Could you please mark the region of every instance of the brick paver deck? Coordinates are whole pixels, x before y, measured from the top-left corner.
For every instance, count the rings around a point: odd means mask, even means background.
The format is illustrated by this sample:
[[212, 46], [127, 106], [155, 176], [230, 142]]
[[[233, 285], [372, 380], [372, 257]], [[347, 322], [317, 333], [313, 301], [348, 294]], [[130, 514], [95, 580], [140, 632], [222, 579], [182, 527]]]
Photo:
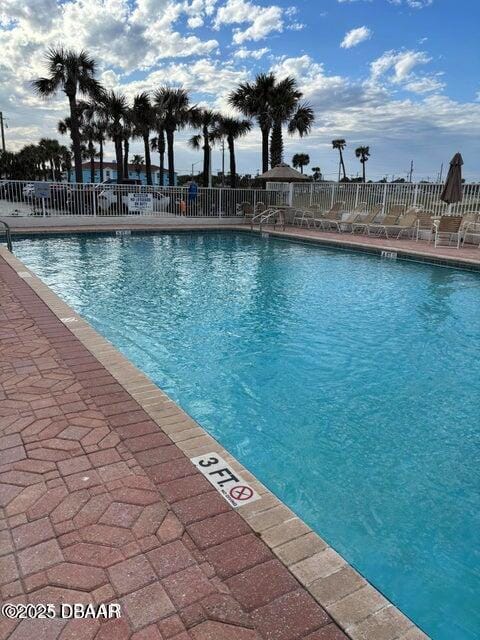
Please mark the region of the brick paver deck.
[[164, 639], [187, 640], [341, 640], [347, 637], [252, 529], [208, 484], [176, 445], [7, 263], [0, 257], [0, 589], [2, 601], [17, 603], [121, 603], [122, 618], [114, 620], [11, 620], [0, 616], [0, 638], [15, 640], [159, 640]]

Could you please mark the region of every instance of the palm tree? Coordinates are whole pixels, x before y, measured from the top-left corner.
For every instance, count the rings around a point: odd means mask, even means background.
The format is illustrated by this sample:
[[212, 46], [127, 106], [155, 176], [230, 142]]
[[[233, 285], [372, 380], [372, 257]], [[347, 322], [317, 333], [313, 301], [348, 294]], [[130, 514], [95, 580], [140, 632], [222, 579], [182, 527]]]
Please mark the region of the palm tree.
[[113, 140], [115, 149], [117, 172], [117, 180], [120, 184], [124, 178], [124, 169], [122, 145], [124, 137], [124, 117], [127, 113], [128, 109], [128, 104], [125, 95], [112, 90], [103, 94], [99, 103], [98, 108], [101, 118], [107, 122], [106, 130], [109, 137]]
[[60, 151], [60, 145], [57, 139], [42, 138], [39, 142], [38, 146], [44, 154], [45, 158], [49, 162], [51, 175], [52, 180], [55, 181], [56, 177], [55, 172], [55, 168], [58, 164], [58, 160]]
[[217, 130], [215, 134], [215, 138], [226, 138], [229, 152], [230, 166], [230, 184], [231, 188], [236, 188], [236, 170], [235, 147], [235, 140], [246, 135], [251, 129], [252, 124], [249, 120], [243, 119], [243, 120], [230, 117], [221, 116], [219, 120]]
[[246, 116], [256, 119], [261, 131], [262, 141], [262, 174], [268, 170], [269, 148], [269, 137], [272, 125], [271, 110], [271, 96], [276, 83], [274, 74], [270, 73], [257, 75], [254, 83], [241, 83], [235, 91], [231, 92], [228, 98], [229, 104]]
[[[332, 141], [332, 145], [333, 149], [338, 149], [339, 153], [340, 163], [341, 168], [342, 166], [343, 174], [343, 179], [346, 180], [346, 174], [344, 161], [343, 156], [343, 151], [346, 145], [346, 141], [343, 139], [335, 139], [333, 140]], [[340, 169], [339, 171], [339, 182], [340, 180]]]
[[165, 133], [163, 128], [158, 128], [158, 136], [151, 138], [150, 144], [152, 151], [158, 151], [159, 155], [159, 184], [162, 185], [164, 184], [164, 159], [166, 146], [165, 143]]
[[212, 145], [218, 138], [218, 125], [220, 121], [220, 114], [208, 109], [201, 109], [196, 112], [192, 118], [191, 124], [195, 128], [201, 129], [201, 134], [194, 135], [189, 141], [190, 146], [196, 150], [203, 149], [203, 186], [206, 187], [210, 186], [211, 149]]
[[154, 92], [154, 103], [158, 113], [162, 115], [164, 129], [166, 134], [169, 178], [169, 184], [174, 186], [175, 180], [174, 155], [174, 135], [175, 131], [183, 129], [186, 125], [190, 123], [194, 114], [194, 110], [190, 105], [189, 97], [187, 91], [179, 88], [162, 87]]
[[301, 137], [309, 134], [314, 120], [314, 113], [312, 107], [306, 102], [300, 104], [300, 100], [303, 94], [298, 89], [297, 81], [292, 77], [288, 77], [275, 84], [270, 100], [271, 105], [272, 129], [270, 143], [270, 161], [272, 169], [283, 161], [283, 139], [282, 126], [287, 125], [288, 129], [288, 133], [292, 135], [296, 133]]
[[140, 181], [140, 175], [142, 171], [145, 164], [144, 158], [140, 155], [136, 154], [132, 157], [131, 162], [137, 175], [137, 177]]
[[321, 177], [321, 168], [317, 166], [316, 167], [312, 167], [313, 176], [313, 180], [316, 181], [318, 181]]
[[300, 167], [300, 170], [303, 175], [303, 167], [308, 165], [310, 162], [310, 158], [308, 154], [298, 153], [293, 155], [292, 161], [293, 167], [296, 168]]
[[122, 120], [123, 125], [122, 129], [123, 151], [123, 178], [129, 178], [129, 164], [128, 160], [129, 156], [130, 139], [134, 136], [135, 127], [133, 119], [133, 113], [131, 108], [127, 107], [124, 113]]
[[69, 183], [71, 178], [72, 162], [72, 154], [66, 146], [62, 145], [60, 147], [60, 152], [61, 170], [67, 173], [67, 182]]
[[39, 95], [46, 98], [55, 95], [59, 90], [63, 90], [69, 101], [71, 125], [70, 131], [75, 161], [75, 174], [77, 182], [82, 182], [82, 171], [81, 144], [79, 127], [80, 121], [76, 97], [80, 94], [94, 98], [98, 98], [101, 93], [101, 86], [95, 78], [96, 64], [92, 57], [83, 50], [78, 53], [70, 49], [58, 48], [50, 48], [46, 55], [46, 62], [48, 69], [48, 76], [37, 79], [32, 84]]
[[[79, 129], [81, 142], [84, 147], [82, 151], [82, 158], [90, 161], [90, 182], [95, 183], [95, 158], [98, 154], [94, 143], [98, 141], [98, 134], [96, 122], [94, 118], [97, 110], [97, 106], [94, 102], [78, 101], [77, 107], [79, 115]], [[57, 125], [57, 130], [63, 135], [71, 130], [71, 118], [67, 116], [64, 120], [60, 120]], [[103, 161], [103, 143], [102, 145], [102, 163]]]
[[361, 146], [355, 149], [355, 154], [357, 158], [360, 158], [360, 161], [362, 165], [363, 180], [364, 184], [366, 182], [366, 178], [365, 163], [367, 162], [370, 155], [369, 146]]
[[143, 139], [144, 147], [147, 185], [152, 185], [151, 163], [150, 150], [150, 134], [156, 123], [156, 114], [147, 92], [142, 92], [134, 97], [132, 112], [132, 117], [136, 134]]

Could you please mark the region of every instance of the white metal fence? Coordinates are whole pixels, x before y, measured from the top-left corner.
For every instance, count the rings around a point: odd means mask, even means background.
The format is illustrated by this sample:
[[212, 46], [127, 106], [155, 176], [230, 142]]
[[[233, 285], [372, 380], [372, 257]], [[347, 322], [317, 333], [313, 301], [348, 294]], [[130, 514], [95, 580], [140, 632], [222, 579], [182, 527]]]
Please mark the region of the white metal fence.
[[309, 209], [319, 212], [328, 210], [334, 202], [343, 201], [345, 210], [350, 211], [363, 202], [369, 210], [376, 204], [381, 204], [385, 214], [393, 204], [403, 204], [424, 209], [436, 215], [480, 212], [480, 184], [465, 184], [463, 190], [463, 201], [450, 207], [440, 200], [443, 184], [379, 183], [267, 183], [267, 189], [199, 188], [194, 194], [186, 187], [165, 187], [138, 185], [86, 184], [14, 181], [0, 181], [0, 216], [96, 216], [215, 217], [243, 216], [245, 205], [250, 205], [250, 209], [262, 202], [266, 207], [287, 206]]
[[388, 212], [389, 208], [396, 204], [404, 204], [408, 207], [413, 206], [429, 211], [436, 215], [449, 214], [462, 214], [468, 212], [480, 212], [480, 184], [465, 184], [463, 188], [463, 200], [459, 203], [455, 204], [450, 207], [440, 199], [444, 184], [420, 183], [317, 183], [299, 183], [291, 185], [289, 194], [291, 203], [294, 207], [310, 209], [320, 211], [328, 210], [334, 202], [341, 201], [345, 202], [345, 211], [351, 211], [362, 203], [366, 203], [367, 209], [371, 209], [375, 204], [382, 204], [384, 214]]
[[256, 189], [200, 188], [193, 194], [187, 187], [164, 187], [140, 185], [93, 184], [14, 181], [0, 181], [0, 216], [144, 216], [167, 217], [218, 217], [243, 216], [245, 204], [254, 207], [261, 202], [268, 206], [288, 205], [289, 194], [281, 191]]

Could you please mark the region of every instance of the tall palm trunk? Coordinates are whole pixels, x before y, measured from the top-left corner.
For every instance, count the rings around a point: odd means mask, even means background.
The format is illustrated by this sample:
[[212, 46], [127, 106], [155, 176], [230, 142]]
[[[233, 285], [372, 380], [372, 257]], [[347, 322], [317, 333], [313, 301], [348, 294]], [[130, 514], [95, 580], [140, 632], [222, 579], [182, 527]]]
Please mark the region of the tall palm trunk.
[[276, 121], [273, 125], [271, 135], [270, 152], [270, 156], [271, 168], [275, 167], [282, 162], [283, 154], [283, 142], [282, 129], [281, 122]]
[[342, 169], [343, 175], [343, 179], [346, 180], [346, 173], [344, 161], [343, 156], [342, 149], [339, 149], [340, 160], [340, 164]]
[[230, 185], [232, 189], [236, 189], [236, 164], [234, 144], [234, 140], [233, 136], [227, 136], [227, 142], [229, 151], [230, 171]]
[[262, 173], [268, 172], [269, 156], [269, 141], [270, 127], [261, 127], [262, 143]]
[[124, 178], [128, 179], [129, 175], [128, 163], [129, 149], [129, 138], [125, 136], [124, 141], [124, 147], [123, 168], [123, 172]]
[[93, 183], [95, 182], [95, 168], [94, 164], [95, 160], [95, 149], [93, 143], [93, 142], [90, 138], [88, 145], [88, 150], [90, 162], [90, 182]]
[[124, 178], [123, 167], [122, 141], [121, 136], [117, 135], [114, 140], [116, 157], [117, 173], [117, 181], [118, 183], [122, 182]]
[[104, 178], [104, 156], [103, 143], [103, 139], [100, 135], [99, 142], [99, 166], [100, 178], [100, 182], [103, 182]]
[[363, 183], [367, 182], [366, 181], [366, 177], [365, 160], [364, 162], [363, 160], [362, 165]]
[[159, 184], [163, 186], [164, 182], [164, 172], [165, 150], [165, 139], [164, 130], [162, 129], [158, 131], [158, 136], [157, 140], [158, 144], [159, 160]]
[[204, 140], [203, 151], [203, 186], [208, 188], [209, 184], [210, 162], [210, 148], [208, 128], [203, 126], [203, 136]]
[[55, 171], [55, 165], [54, 160], [52, 157], [50, 160], [51, 172], [52, 180], [54, 183], [56, 178]]
[[78, 112], [76, 100], [76, 95], [68, 95], [70, 110], [70, 116], [71, 120], [70, 129], [74, 158], [75, 172], [75, 178], [77, 183], [83, 183], [81, 143], [78, 116]]
[[173, 186], [175, 182], [174, 156], [174, 131], [171, 129], [167, 129], [166, 133], [167, 141], [168, 168], [169, 176], [169, 185]]
[[149, 141], [149, 134], [145, 134], [143, 137], [144, 142], [145, 160], [146, 177], [147, 185], [152, 185], [151, 165], [151, 161]]

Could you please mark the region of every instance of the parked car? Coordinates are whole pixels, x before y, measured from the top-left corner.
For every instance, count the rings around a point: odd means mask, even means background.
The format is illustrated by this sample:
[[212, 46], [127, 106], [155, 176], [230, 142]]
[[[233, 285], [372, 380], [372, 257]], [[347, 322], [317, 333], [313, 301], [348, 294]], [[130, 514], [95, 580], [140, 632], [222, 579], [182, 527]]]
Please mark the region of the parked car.
[[27, 183], [22, 189], [22, 194], [23, 198], [27, 201], [33, 199], [35, 190], [35, 187], [33, 183]]
[[[99, 193], [97, 201], [99, 212], [104, 213], [116, 214], [120, 213], [127, 214], [129, 211], [129, 205], [128, 191], [109, 188], [108, 186]], [[153, 197], [153, 211], [154, 213], [167, 211], [170, 203], [170, 197], [160, 191], [151, 192]], [[118, 200], [120, 197], [122, 210], [118, 212]]]
[[21, 201], [22, 197], [21, 189], [18, 183], [11, 181], [0, 181], [0, 199], [6, 199], [16, 201]]

